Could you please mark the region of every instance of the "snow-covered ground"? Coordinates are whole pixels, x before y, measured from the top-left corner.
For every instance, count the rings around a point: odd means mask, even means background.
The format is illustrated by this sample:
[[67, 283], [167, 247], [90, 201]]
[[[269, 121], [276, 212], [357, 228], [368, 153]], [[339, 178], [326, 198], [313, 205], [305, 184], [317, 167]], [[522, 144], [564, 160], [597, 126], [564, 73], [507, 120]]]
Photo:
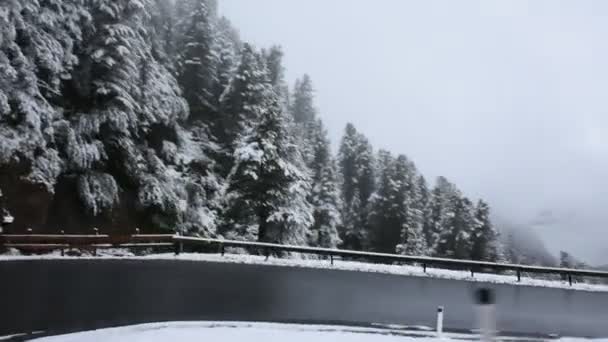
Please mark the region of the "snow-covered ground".
[[592, 291], [608, 291], [608, 285], [581, 283], [575, 283], [571, 286], [565, 281], [530, 278], [524, 274], [518, 283], [515, 275], [503, 275], [483, 273], [476, 273], [472, 277], [470, 272], [432, 268], [428, 268], [424, 273], [422, 267], [409, 265], [391, 265], [349, 261], [335, 260], [333, 265], [327, 260], [296, 258], [279, 258], [271, 257], [267, 260], [262, 256], [238, 254], [226, 254], [222, 256], [218, 254], [188, 253], [183, 253], [177, 256], [172, 253], [156, 254], [141, 256], [136, 256], [124, 250], [118, 249], [116, 250], [100, 250], [97, 256], [60, 256], [58, 251], [47, 255], [27, 256], [22, 256], [15, 253], [0, 255], [0, 261], [5, 260], [67, 259], [122, 259], [157, 260], [191, 260], [205, 262], [219, 262], [270, 265], [293, 267], [298, 267], [361, 271], [413, 276], [430, 277], [449, 279], [456, 279], [476, 282], [481, 281], [493, 283], [561, 288]]
[[[388, 329], [322, 325], [312, 325], [240, 322], [164, 322], [105, 329], [62, 335], [38, 338], [32, 341], [45, 342], [93, 342], [97, 341], [112, 342], [158, 342], [165, 341], [176, 342], [201, 341], [224, 342], [297, 342], [301, 341], [328, 342], [425, 342], [479, 340], [478, 335], [464, 334], [449, 334], [445, 333], [439, 338], [435, 332], [409, 329], [407, 327]], [[498, 337], [497, 340], [510, 341], [541, 341], [541, 339], [505, 337]], [[583, 339], [561, 338], [556, 341], [565, 342], [588, 341]], [[604, 342], [608, 340], [592, 340]]]

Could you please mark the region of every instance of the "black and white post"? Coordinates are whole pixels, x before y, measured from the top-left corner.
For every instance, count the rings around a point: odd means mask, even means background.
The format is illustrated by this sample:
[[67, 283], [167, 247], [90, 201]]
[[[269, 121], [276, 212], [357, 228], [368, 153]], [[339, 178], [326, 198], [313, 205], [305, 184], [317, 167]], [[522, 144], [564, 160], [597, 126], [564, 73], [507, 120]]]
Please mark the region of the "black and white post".
[[438, 306], [437, 311], [437, 316], [436, 329], [437, 335], [439, 338], [442, 334], [443, 330], [443, 323], [444, 307], [442, 306]]
[[495, 305], [494, 293], [492, 289], [486, 288], [481, 288], [476, 291], [477, 316], [478, 315], [477, 319], [480, 331], [480, 341], [493, 341], [495, 337], [496, 328]]

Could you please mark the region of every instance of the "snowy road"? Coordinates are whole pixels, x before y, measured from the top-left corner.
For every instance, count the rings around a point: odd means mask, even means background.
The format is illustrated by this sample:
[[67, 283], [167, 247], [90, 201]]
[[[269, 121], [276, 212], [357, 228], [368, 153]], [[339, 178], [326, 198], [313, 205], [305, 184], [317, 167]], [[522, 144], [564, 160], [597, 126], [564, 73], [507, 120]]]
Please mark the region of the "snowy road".
[[365, 272], [205, 261], [108, 259], [88, 260], [20, 260], [0, 262], [0, 335], [37, 330], [78, 330], [148, 322], [187, 320], [271, 321], [325, 323], [381, 323], [434, 326], [436, 306], [442, 305], [446, 307], [445, 328], [474, 329], [473, 291], [480, 286], [490, 286], [497, 292], [498, 326], [501, 331], [575, 336], [608, 337], [608, 292], [507, 285], [434, 278]]
[[[135, 342], [139, 341], [152, 342], [187, 342], [192, 341], [237, 342], [247, 341], [256, 342], [260, 341], [267, 342], [295, 342], [304, 341], [327, 342], [427, 342], [472, 341], [479, 340], [478, 336], [466, 334], [442, 334], [440, 339], [435, 332], [425, 332], [402, 329], [388, 329], [356, 328], [341, 326], [263, 323], [231, 322], [165, 322], [113, 328], [40, 338], [33, 340], [39, 342], [91, 342], [95, 341], [112, 342]], [[499, 340], [518, 341], [535, 341], [535, 339], [519, 339], [515, 337], [499, 337]], [[561, 338], [556, 342], [581, 342], [586, 340], [570, 338]]]

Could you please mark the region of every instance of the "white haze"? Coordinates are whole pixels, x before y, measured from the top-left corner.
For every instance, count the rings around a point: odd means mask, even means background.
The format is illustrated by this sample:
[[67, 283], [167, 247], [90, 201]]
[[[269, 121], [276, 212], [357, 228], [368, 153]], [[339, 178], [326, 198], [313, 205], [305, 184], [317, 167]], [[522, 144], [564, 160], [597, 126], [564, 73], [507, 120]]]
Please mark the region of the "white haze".
[[540, 234], [554, 253], [562, 249], [592, 263], [608, 263], [608, 236], [605, 232], [608, 211], [604, 206], [608, 192], [608, 43], [608, 1], [433, 1], [377, 0], [219, 0], [220, 11], [240, 28], [242, 37], [261, 46], [280, 44], [284, 48], [288, 80], [292, 82], [303, 73], [311, 74], [317, 93], [317, 105], [335, 146], [339, 143], [344, 125], [349, 121], [369, 137], [375, 147], [408, 154], [429, 180], [443, 174], [470, 196], [487, 198], [498, 215], [521, 224], [528, 224]]

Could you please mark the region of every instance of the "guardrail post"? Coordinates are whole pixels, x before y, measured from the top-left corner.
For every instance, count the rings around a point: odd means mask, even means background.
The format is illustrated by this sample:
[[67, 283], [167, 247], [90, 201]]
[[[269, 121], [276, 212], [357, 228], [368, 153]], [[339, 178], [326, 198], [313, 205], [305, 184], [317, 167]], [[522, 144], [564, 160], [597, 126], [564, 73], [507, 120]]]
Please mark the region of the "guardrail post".
[[[61, 247], [61, 256], [64, 256], [64, 249], [65, 248]], [[64, 235], [64, 230], [60, 230], [60, 234], [63, 235]]]
[[334, 264], [334, 260], [333, 255], [330, 255], [330, 260], [332, 267]]
[[517, 272], [517, 281], [520, 282], [521, 280], [521, 269], [517, 269], [516, 274]]
[[183, 243], [180, 241], [176, 241], [174, 244], [174, 253], [175, 255], [179, 255], [183, 250]]
[[266, 262], [269, 258], [269, 249], [267, 246], [264, 250], [265, 256], [266, 257], [265, 260]]
[[[95, 227], [93, 228], [94, 234], [95, 235], [99, 235], [99, 229]], [[97, 256], [97, 249], [95, 246], [93, 249], [93, 255], [96, 256]]]

